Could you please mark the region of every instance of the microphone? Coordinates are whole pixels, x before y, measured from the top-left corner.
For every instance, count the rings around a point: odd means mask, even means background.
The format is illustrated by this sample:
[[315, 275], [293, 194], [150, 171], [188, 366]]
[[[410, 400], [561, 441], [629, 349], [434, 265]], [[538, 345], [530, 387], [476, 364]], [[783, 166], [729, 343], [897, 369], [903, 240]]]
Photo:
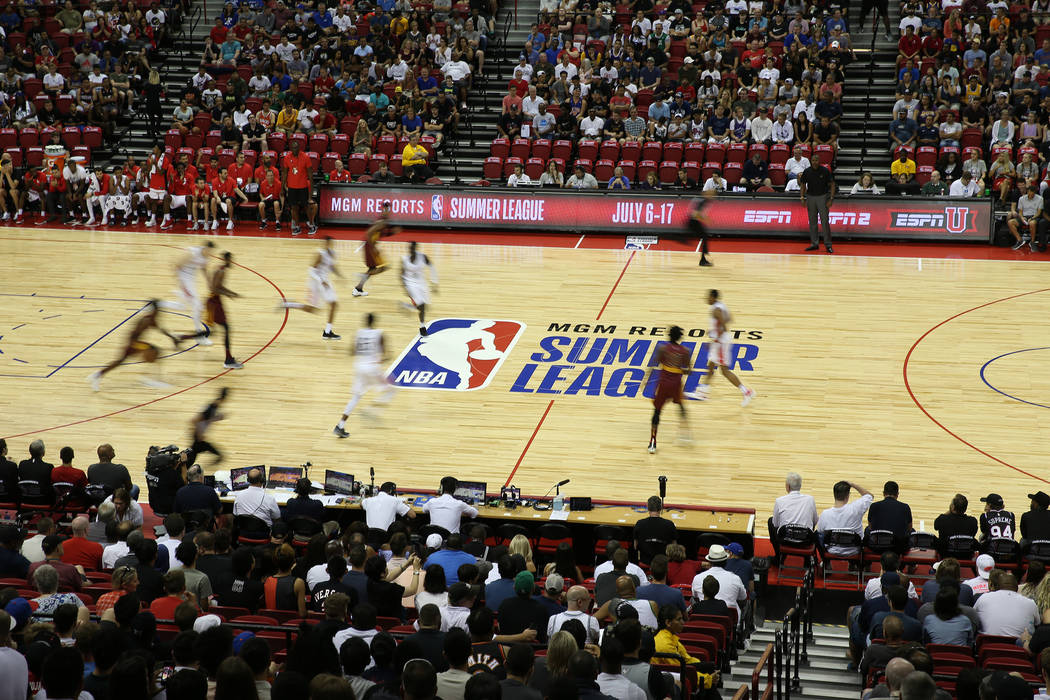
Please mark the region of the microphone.
[[374, 467], [370, 467], [370, 495], [373, 496], [376, 494], [375, 483], [374, 481], [375, 473]]
[[549, 495], [551, 491], [555, 491], [557, 496], [560, 492], [560, 487], [570, 483], [570, 479], [566, 479], [559, 482], [553, 486], [544, 494], [544, 498]]
[[659, 483], [659, 494], [662, 501], [666, 496], [667, 477], [662, 475], [658, 477]]

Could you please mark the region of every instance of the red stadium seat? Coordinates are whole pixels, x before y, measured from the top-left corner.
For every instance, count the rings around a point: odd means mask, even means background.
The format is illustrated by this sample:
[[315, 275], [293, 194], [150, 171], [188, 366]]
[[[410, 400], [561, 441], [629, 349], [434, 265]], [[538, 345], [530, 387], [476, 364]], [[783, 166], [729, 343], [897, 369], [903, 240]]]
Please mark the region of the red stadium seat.
[[395, 154], [389, 158], [389, 171], [400, 178], [403, 174], [402, 154]]
[[680, 142], [669, 142], [664, 144], [662, 155], [662, 160], [670, 162], [679, 163], [683, 160], [684, 144]]
[[622, 169], [624, 176], [628, 178], [628, 181], [635, 182], [637, 167], [636, 161], [630, 160], [621, 160], [617, 165]]
[[201, 110], [195, 115], [193, 125], [202, 133], [204, 133], [211, 129], [212, 119], [211, 114], [205, 110]]
[[598, 140], [589, 138], [579, 140], [577, 151], [577, 158], [589, 161], [592, 161], [596, 159], [598, 155]]
[[772, 184], [775, 187], [783, 187], [786, 183], [786, 171], [783, 163], [770, 163], [768, 167], [768, 174]]
[[563, 162], [567, 161], [571, 157], [573, 145], [572, 141], [561, 139], [563, 140], [556, 140], [552, 145], [551, 158], [557, 159]]
[[165, 139], [164, 143], [166, 147], [171, 147], [177, 149], [181, 147], [182, 143], [182, 135], [180, 131], [176, 129], [170, 129], [165, 134]]
[[748, 153], [749, 160], [753, 155], [757, 153], [763, 161], [769, 161], [769, 149], [767, 145], [762, 143], [754, 143], [749, 146]]
[[722, 163], [712, 161], [707, 161], [702, 164], [700, 181], [704, 182], [711, 177], [714, 172], [722, 170]]
[[588, 159], [578, 158], [574, 163], [574, 170], [576, 167], [580, 167], [587, 173], [591, 173], [593, 168], [593, 161]]
[[530, 139], [519, 137], [512, 140], [510, 151], [510, 155], [519, 159], [523, 162], [530, 157], [531, 147]]
[[599, 184], [600, 185], [607, 182], [612, 178], [615, 165], [613, 160], [607, 159], [600, 159], [595, 163], [593, 173]]
[[23, 166], [23, 149], [16, 147], [11, 147], [4, 150], [6, 153], [11, 156], [12, 166], [15, 168], [19, 168]]
[[531, 156], [545, 161], [550, 158], [552, 149], [552, 142], [548, 139], [537, 139], [532, 143]]
[[704, 160], [704, 154], [705, 150], [703, 142], [697, 141], [685, 145], [683, 155], [683, 161], [691, 161], [700, 162]]
[[698, 180], [701, 173], [701, 167], [699, 161], [684, 161], [680, 167], [686, 171], [688, 177], [694, 180]]
[[15, 148], [18, 144], [18, 133], [15, 129], [9, 128], [0, 129], [0, 148], [6, 150], [10, 148]]
[[194, 134], [190, 133], [184, 137], [182, 142], [184, 146], [191, 148], [196, 151], [204, 146], [204, 137], [200, 134]]
[[602, 142], [599, 149], [599, 159], [613, 161], [618, 160], [620, 156], [620, 145], [618, 141], [614, 139], [609, 139]]
[[649, 172], [657, 172], [658, 164], [653, 160], [643, 160], [638, 165], [636, 175], [636, 182], [645, 182]]
[[769, 152], [769, 160], [770, 164], [779, 164], [783, 165], [790, 156], [791, 150], [787, 144], [778, 144], [771, 145]]
[[510, 149], [510, 143], [508, 139], [504, 138], [495, 138], [490, 145], [490, 156], [500, 158], [505, 158], [509, 155]]
[[937, 148], [930, 146], [923, 146], [918, 149], [915, 163], [917, 167], [930, 166], [936, 165], [937, 157]]
[[642, 159], [656, 161], [661, 159], [663, 150], [663, 143], [656, 141], [646, 141], [642, 147]]
[[227, 148], [217, 149], [219, 167], [229, 167], [235, 160], [237, 152], [232, 149]]
[[221, 131], [217, 130], [209, 130], [205, 137], [205, 142], [208, 147], [213, 148], [218, 148], [221, 143]]
[[74, 126], [68, 126], [63, 128], [61, 134], [62, 142], [69, 150], [77, 146], [82, 144], [82, 138], [80, 129]]
[[349, 154], [348, 169], [353, 177], [357, 177], [363, 174], [367, 167], [368, 158], [362, 153]]
[[308, 152], [308, 136], [303, 133], [295, 133], [290, 136], [288, 140], [289, 144], [293, 141], [298, 141], [300, 145], [300, 150], [303, 152]]
[[800, 149], [802, 156], [808, 158], [812, 155], [812, 150], [809, 144], [801, 143], [796, 143], [795, 147]]
[[502, 158], [495, 156], [491, 156], [486, 158], [483, 165], [483, 175], [486, 180], [499, 180], [502, 176]]
[[331, 137], [329, 144], [329, 149], [333, 152], [338, 154], [343, 157], [347, 155], [350, 149], [350, 138], [347, 134], [337, 133]]
[[39, 133], [37, 129], [33, 127], [24, 127], [19, 131], [18, 142], [20, 147], [27, 148], [37, 146], [39, 142]]
[[641, 160], [642, 146], [638, 141], [628, 141], [621, 146], [620, 157], [623, 160], [627, 160], [636, 161]]
[[816, 153], [820, 154], [822, 164], [829, 167], [833, 164], [835, 157], [835, 147], [829, 144], [820, 144], [813, 149], [815, 154]]
[[719, 144], [708, 144], [705, 151], [705, 162], [712, 162], [720, 165], [726, 160], [726, 146], [723, 144]]
[[393, 155], [396, 145], [396, 139], [391, 135], [384, 135], [379, 138], [376, 144], [376, 152], [389, 156]]
[[328, 135], [323, 133], [314, 133], [309, 136], [308, 143], [308, 150], [320, 154], [325, 154], [328, 150]]
[[727, 149], [726, 162], [729, 163], [743, 163], [747, 158], [747, 144], [743, 143], [731, 143]]
[[964, 150], [969, 147], [982, 147], [984, 139], [983, 136], [983, 131], [979, 128], [965, 128], [962, 133], [960, 144]]
[[43, 86], [42, 80], [38, 78], [30, 78], [23, 80], [23, 90], [27, 98], [31, 100], [38, 94], [42, 92]]
[[545, 162], [542, 158], [536, 157], [530, 157], [526, 162], [524, 170], [528, 177], [534, 181], [538, 181], [544, 170], [545, 166]]
[[512, 174], [515, 165], [524, 165], [524, 161], [520, 158], [515, 156], [510, 156], [504, 160], [503, 171], [503, 177], [505, 178]]
[[389, 158], [386, 154], [378, 153], [374, 153], [371, 158], [370, 163], [369, 172], [372, 174], [376, 173], [379, 169], [381, 163], [388, 162]]
[[739, 183], [742, 177], [743, 164], [739, 162], [727, 162], [724, 166], [723, 171], [723, 175], [727, 182], [732, 185], [735, 185]]
[[664, 161], [659, 164], [658, 176], [659, 181], [664, 184], [669, 184], [673, 183], [677, 176], [678, 164], [672, 161]]

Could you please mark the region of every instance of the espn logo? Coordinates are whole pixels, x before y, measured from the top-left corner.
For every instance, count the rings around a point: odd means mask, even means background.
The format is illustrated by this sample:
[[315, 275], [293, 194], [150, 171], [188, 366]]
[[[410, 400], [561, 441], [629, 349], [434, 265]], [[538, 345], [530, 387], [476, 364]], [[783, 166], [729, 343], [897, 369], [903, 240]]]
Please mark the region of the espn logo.
[[871, 214], [866, 212], [859, 213], [857, 212], [829, 212], [829, 225], [836, 225], [859, 226], [870, 226]]
[[792, 214], [790, 210], [757, 210], [747, 209], [744, 214], [744, 223], [766, 224], [770, 223], [783, 224], [787, 224], [791, 223]]
[[930, 230], [945, 230], [950, 233], [959, 234], [967, 230], [972, 222], [971, 211], [969, 207], [952, 207], [946, 207], [941, 211], [891, 212], [890, 220], [891, 228]]

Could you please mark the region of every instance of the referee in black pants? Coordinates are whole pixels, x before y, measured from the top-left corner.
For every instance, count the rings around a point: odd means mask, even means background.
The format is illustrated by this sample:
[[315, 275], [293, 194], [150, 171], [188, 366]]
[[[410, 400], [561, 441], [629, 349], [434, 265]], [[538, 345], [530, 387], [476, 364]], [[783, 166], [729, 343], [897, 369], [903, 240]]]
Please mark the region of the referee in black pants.
[[800, 175], [799, 180], [801, 199], [806, 205], [808, 210], [810, 237], [811, 245], [804, 250], [810, 251], [819, 250], [818, 233], [818, 216], [822, 227], [824, 244], [828, 253], [833, 253], [829, 217], [829, 209], [835, 195], [835, 184], [829, 169], [820, 166], [820, 153], [814, 153], [809, 167]]

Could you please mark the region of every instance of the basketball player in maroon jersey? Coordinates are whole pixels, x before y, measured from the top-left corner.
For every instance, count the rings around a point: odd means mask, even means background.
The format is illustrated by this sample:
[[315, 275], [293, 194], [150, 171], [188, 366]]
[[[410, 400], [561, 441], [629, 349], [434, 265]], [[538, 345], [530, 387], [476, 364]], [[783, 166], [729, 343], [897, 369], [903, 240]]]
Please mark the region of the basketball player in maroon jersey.
[[367, 296], [368, 292], [364, 291], [364, 285], [369, 278], [386, 271], [388, 267], [377, 244], [381, 238], [391, 236], [401, 232], [400, 227], [391, 226], [389, 221], [391, 204], [388, 200], [382, 204], [380, 216], [367, 230], [364, 246], [364, 257], [367, 270], [362, 275], [358, 284], [352, 291], [352, 296]]
[[682, 378], [691, 372], [690, 351], [679, 343], [683, 335], [683, 329], [678, 326], [672, 326], [669, 332], [669, 341], [659, 346], [656, 353], [659, 374], [653, 398], [654, 410], [651, 425], [651, 437], [648, 449], [649, 453], [656, 453], [656, 440], [662, 407], [668, 400], [679, 405], [684, 430], [687, 426], [685, 422], [686, 418], [682, 392]]

